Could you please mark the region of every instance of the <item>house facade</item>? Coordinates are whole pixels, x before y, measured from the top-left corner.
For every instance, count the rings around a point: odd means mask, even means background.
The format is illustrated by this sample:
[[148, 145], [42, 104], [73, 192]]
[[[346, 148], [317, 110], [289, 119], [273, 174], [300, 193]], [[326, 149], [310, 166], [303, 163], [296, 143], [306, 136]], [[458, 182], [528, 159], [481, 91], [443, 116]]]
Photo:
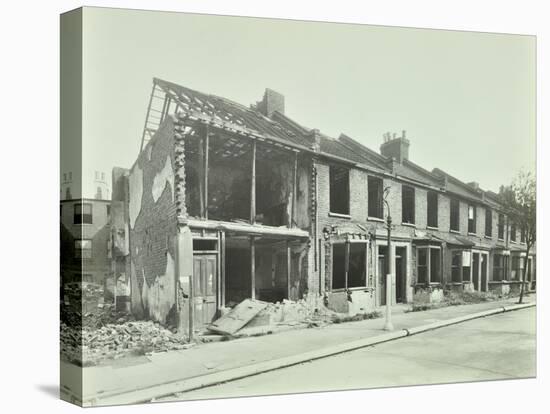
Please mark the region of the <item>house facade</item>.
[[[496, 194], [482, 191], [476, 183], [464, 183], [441, 170], [427, 171], [409, 160], [410, 141], [405, 137], [386, 134], [378, 154], [343, 134], [336, 140], [316, 130], [304, 127], [284, 115], [284, 96], [267, 89], [262, 100], [249, 108], [217, 96], [205, 94], [155, 78], [140, 153], [131, 170], [113, 173], [113, 217], [119, 217], [111, 235], [118, 268], [126, 277], [131, 311], [141, 317], [147, 317], [183, 330], [203, 327], [214, 320], [222, 310], [249, 298], [271, 302], [305, 300], [312, 312], [321, 306], [349, 314], [366, 312], [385, 304], [386, 273], [393, 273], [392, 290], [394, 303], [409, 303], [419, 294], [438, 301], [446, 290], [497, 291], [505, 295], [518, 287], [522, 244], [521, 231], [508, 222]], [[386, 221], [388, 213], [392, 220], [389, 256]], [[527, 278], [534, 280], [534, 258]]]
[[103, 285], [110, 273], [111, 263], [109, 217], [111, 204], [109, 200], [85, 199], [62, 200], [60, 208], [61, 222], [61, 264], [62, 282], [90, 282]]

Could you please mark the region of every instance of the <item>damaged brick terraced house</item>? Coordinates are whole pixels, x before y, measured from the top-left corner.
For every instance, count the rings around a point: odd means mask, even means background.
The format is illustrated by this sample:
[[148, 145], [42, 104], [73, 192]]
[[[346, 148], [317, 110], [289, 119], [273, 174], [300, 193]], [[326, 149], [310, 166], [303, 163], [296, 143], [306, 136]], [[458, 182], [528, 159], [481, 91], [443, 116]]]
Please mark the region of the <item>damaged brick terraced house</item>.
[[[416, 295], [428, 296], [433, 301], [441, 300], [444, 290], [465, 291], [495, 291], [502, 295], [519, 289], [524, 253], [524, 233], [509, 221], [496, 193], [481, 190], [476, 183], [465, 183], [440, 170], [427, 171], [408, 159], [410, 141], [404, 136], [385, 134], [379, 155], [343, 133], [337, 140], [304, 127], [285, 116], [283, 95], [267, 88], [262, 100], [249, 108], [224, 98], [205, 94], [159, 79], [154, 79], [139, 155], [131, 170], [113, 169], [112, 211], [113, 257], [117, 277], [129, 285], [128, 305], [134, 315], [176, 327], [182, 332], [204, 329], [228, 309], [248, 298], [270, 303], [302, 300], [311, 313], [321, 306], [350, 315], [372, 311], [385, 303], [385, 278], [388, 252], [385, 219], [389, 207], [393, 221], [390, 270], [395, 276], [392, 290], [394, 303], [411, 303]], [[535, 255], [529, 257], [527, 275], [528, 288], [535, 287]]]

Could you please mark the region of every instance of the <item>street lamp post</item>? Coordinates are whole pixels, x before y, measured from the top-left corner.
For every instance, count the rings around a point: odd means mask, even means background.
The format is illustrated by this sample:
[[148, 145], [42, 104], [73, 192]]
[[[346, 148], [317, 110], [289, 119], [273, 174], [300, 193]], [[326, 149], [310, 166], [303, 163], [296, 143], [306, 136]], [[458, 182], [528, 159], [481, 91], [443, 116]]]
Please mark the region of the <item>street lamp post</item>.
[[392, 331], [394, 328], [392, 322], [391, 308], [392, 296], [392, 287], [391, 262], [392, 258], [391, 239], [391, 229], [392, 221], [389, 204], [387, 200], [390, 188], [386, 187], [384, 191], [384, 202], [386, 206], [387, 210], [386, 224], [387, 230], [387, 254], [386, 277], [386, 315], [384, 327], [384, 331]]

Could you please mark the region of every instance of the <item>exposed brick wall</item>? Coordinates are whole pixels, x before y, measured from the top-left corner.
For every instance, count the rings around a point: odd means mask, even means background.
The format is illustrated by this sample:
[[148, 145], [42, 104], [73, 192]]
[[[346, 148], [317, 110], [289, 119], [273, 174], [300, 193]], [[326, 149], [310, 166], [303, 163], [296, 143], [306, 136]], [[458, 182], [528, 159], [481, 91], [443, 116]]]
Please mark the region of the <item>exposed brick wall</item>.
[[[130, 249], [132, 281], [132, 308], [134, 312], [164, 323], [170, 311], [175, 304], [176, 290], [175, 271], [177, 223], [176, 218], [176, 206], [174, 196], [174, 189], [169, 179], [164, 180], [162, 192], [156, 201], [153, 196], [153, 184], [157, 176], [157, 184], [162, 171], [166, 171], [167, 158], [172, 166], [172, 171], [175, 171], [174, 126], [171, 118], [167, 118], [143, 151], [130, 171], [130, 209], [134, 208], [135, 223], [130, 228]], [[132, 181], [137, 179], [142, 178], [141, 188], [136, 184], [132, 185]]]

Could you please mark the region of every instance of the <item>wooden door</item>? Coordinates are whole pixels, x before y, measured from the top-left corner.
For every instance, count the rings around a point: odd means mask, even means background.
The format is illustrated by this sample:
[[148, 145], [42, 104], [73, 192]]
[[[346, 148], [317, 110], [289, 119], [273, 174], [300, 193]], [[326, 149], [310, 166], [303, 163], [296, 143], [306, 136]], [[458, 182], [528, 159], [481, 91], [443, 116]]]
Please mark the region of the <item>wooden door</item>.
[[194, 298], [194, 318], [195, 328], [200, 329], [213, 321], [216, 311], [216, 297], [217, 293], [216, 289], [217, 273], [217, 255], [214, 254], [194, 255], [194, 265], [193, 280], [194, 284], [193, 288]]

